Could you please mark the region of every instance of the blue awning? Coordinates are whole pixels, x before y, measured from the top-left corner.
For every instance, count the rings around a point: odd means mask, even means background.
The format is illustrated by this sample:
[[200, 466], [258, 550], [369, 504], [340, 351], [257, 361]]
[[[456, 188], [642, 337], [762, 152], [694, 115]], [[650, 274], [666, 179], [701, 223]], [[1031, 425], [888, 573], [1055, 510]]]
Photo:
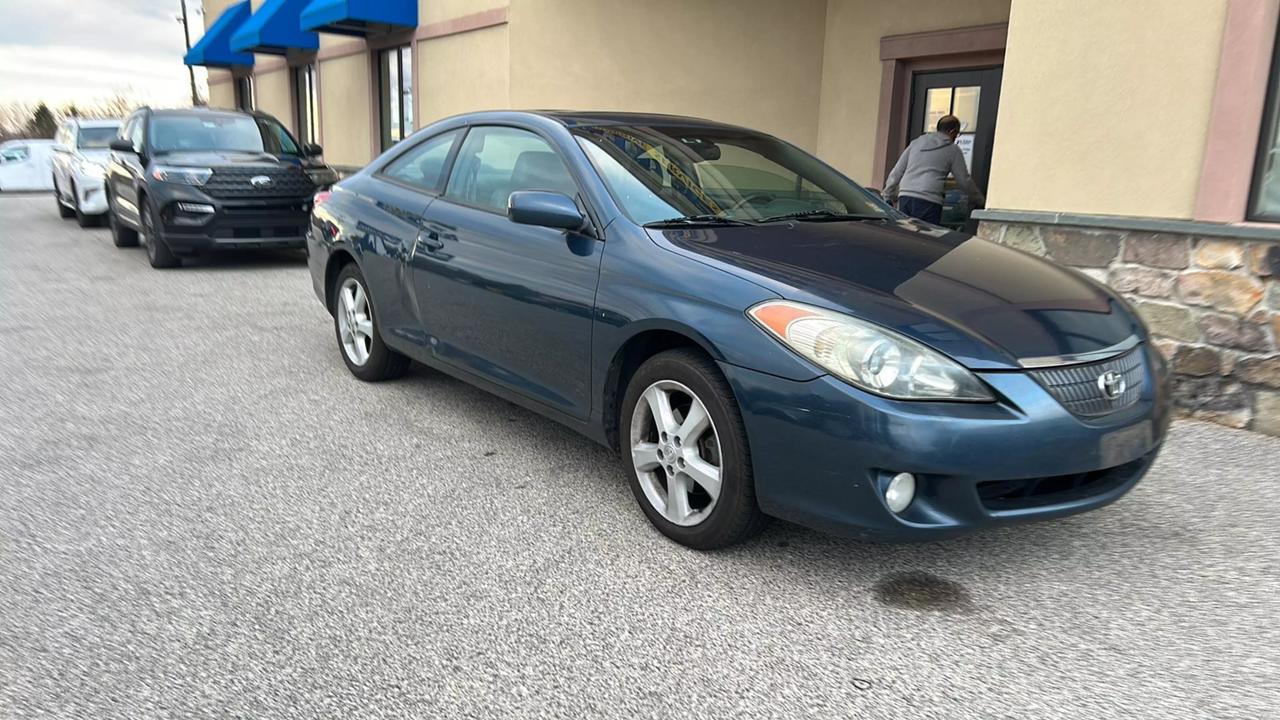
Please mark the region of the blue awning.
[[301, 14], [301, 27], [306, 30], [358, 36], [367, 36], [390, 31], [416, 27], [418, 23], [418, 0], [311, 0]]
[[224, 68], [236, 66], [252, 66], [254, 62], [253, 54], [233, 52], [229, 45], [231, 36], [251, 15], [250, 0], [244, 0], [227, 7], [199, 41], [184, 56], [185, 65]]
[[238, 28], [231, 38], [232, 50], [269, 54], [284, 55], [290, 50], [317, 50], [319, 46], [317, 33], [303, 31], [298, 18], [308, 0], [266, 0], [255, 13]]

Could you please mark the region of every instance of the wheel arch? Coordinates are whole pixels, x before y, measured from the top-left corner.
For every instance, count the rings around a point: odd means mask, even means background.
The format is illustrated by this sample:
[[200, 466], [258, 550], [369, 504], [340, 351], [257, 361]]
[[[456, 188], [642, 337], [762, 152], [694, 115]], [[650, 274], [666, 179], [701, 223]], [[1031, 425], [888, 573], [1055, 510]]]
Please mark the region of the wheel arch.
[[333, 250], [326, 261], [324, 287], [326, 309], [332, 314], [334, 306], [335, 292], [335, 283], [338, 276], [348, 264], [358, 264], [354, 255], [347, 248], [339, 247]]
[[602, 419], [605, 438], [609, 446], [617, 452], [621, 447], [619, 435], [621, 406], [628, 384], [638, 368], [649, 359], [668, 350], [686, 348], [700, 352], [715, 361], [723, 360], [723, 354], [702, 334], [690, 327], [677, 323], [640, 323], [613, 354], [607, 369], [603, 388]]

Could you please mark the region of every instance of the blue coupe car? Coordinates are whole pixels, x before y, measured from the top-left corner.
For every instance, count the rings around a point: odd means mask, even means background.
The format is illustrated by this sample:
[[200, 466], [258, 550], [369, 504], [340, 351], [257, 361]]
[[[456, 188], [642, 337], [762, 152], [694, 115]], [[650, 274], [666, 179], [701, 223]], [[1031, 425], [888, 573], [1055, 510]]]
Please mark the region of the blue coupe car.
[[705, 550], [743, 541], [774, 516], [831, 532], [872, 539], [929, 541], [988, 526], [1074, 514], [1113, 502], [1135, 486], [1156, 457], [1169, 424], [1167, 367], [1137, 316], [1118, 295], [1081, 274], [1016, 250], [911, 220], [819, 160], [774, 136], [692, 118], [617, 113], [485, 112], [445, 119], [420, 131], [316, 199], [307, 244], [315, 291], [332, 315], [340, 357], [355, 376], [370, 382], [397, 377], [415, 359], [562, 423], [622, 453], [637, 502], [654, 526], [678, 543]]

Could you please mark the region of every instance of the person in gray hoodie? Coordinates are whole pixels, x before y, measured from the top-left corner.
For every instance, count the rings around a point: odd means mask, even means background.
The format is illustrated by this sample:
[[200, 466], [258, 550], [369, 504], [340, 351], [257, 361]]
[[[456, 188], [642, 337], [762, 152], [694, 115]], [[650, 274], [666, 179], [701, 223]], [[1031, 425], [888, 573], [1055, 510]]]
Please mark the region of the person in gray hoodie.
[[935, 132], [923, 134], [908, 145], [891, 171], [881, 195], [905, 214], [937, 225], [941, 220], [944, 196], [943, 188], [948, 174], [954, 175], [959, 185], [967, 191], [975, 208], [985, 206], [985, 196], [969, 174], [961, 148], [954, 144], [961, 128], [960, 120], [951, 114], [938, 119]]

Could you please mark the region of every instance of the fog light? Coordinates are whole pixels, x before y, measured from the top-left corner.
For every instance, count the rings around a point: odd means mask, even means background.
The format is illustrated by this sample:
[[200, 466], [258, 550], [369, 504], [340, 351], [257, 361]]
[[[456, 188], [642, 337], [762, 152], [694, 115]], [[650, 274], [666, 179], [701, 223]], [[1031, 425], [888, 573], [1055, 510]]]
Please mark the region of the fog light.
[[197, 203], [179, 202], [177, 205], [179, 210], [185, 212], [190, 213], [207, 214], [214, 213], [215, 209], [212, 205]]
[[886, 504], [893, 513], [900, 513], [910, 505], [916, 492], [916, 479], [912, 474], [903, 472], [895, 475], [890, 481], [885, 491]]

